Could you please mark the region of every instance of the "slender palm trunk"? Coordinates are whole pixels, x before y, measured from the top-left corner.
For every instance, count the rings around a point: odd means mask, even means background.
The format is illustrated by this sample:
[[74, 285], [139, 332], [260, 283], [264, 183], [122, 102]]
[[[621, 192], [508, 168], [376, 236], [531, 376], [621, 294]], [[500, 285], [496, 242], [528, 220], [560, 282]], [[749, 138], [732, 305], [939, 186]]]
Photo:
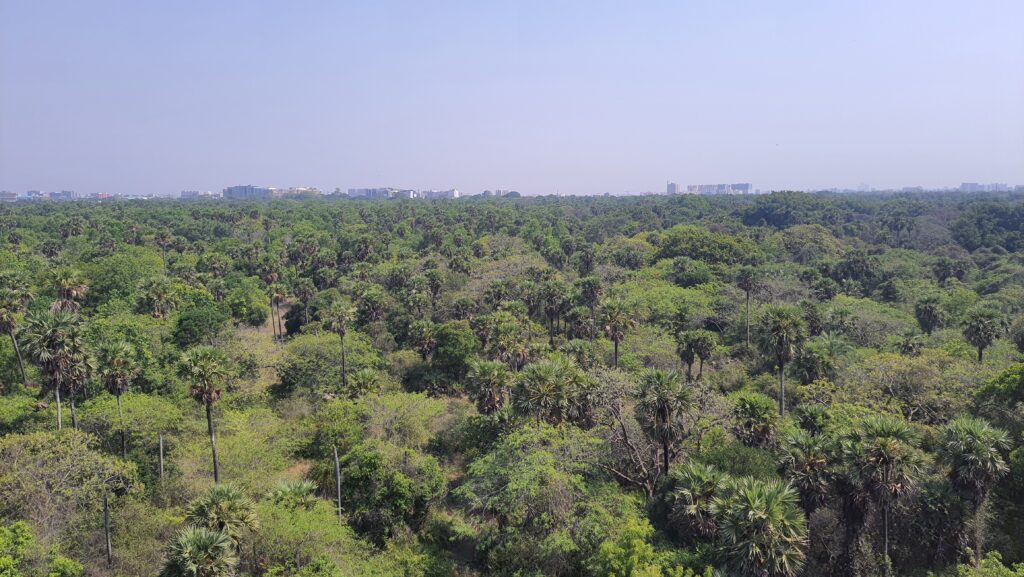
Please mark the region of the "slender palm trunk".
[[271, 310], [271, 322], [274, 342], [277, 340], [277, 327], [274, 316], [274, 301], [273, 297], [270, 298]]
[[700, 356], [699, 363], [699, 367], [698, 380], [702, 380], [703, 376], [704, 362], [704, 358]]
[[112, 556], [112, 545], [110, 523], [109, 498], [106, 492], [104, 492], [103, 501], [103, 516], [106, 552], [106, 556], [108, 567], [112, 565], [113, 561]]
[[977, 362], [982, 365], [983, 359], [983, 353], [984, 349], [982, 347], [978, 347]]
[[785, 416], [785, 387], [784, 368], [784, 364], [780, 364], [779, 375], [779, 384], [780, 388], [779, 405], [780, 416]]
[[62, 430], [62, 407], [60, 395], [60, 387], [58, 384], [54, 389], [57, 408], [57, 426], [58, 430]]
[[885, 572], [887, 576], [891, 574], [891, 561], [889, 555], [889, 506], [885, 505], [883, 508], [883, 521], [884, 529], [883, 527], [884, 539], [884, 554]]
[[73, 428], [77, 431], [79, 427], [78, 426], [76, 407], [75, 397], [75, 393], [72, 391], [70, 394], [70, 402], [72, 421]]
[[667, 438], [662, 440], [663, 458], [663, 471], [665, 475], [668, 475], [669, 471], [670, 456], [669, 453], [669, 443]]
[[341, 351], [342, 373], [342, 380], [343, 388], [347, 389], [347, 366], [346, 351], [345, 344], [344, 335], [341, 335]]
[[749, 349], [750, 345], [750, 293], [748, 290], [746, 293], [746, 345]]
[[9, 334], [11, 340], [16, 354], [20, 370], [23, 381], [23, 385], [27, 388], [28, 386], [28, 382], [23, 359], [17, 339], [13, 330], [9, 332]]
[[208, 430], [210, 439], [213, 462], [213, 470], [215, 483], [219, 483], [219, 466], [215, 436], [215, 432], [212, 415], [212, 402], [206, 402], [206, 414], [208, 425]]
[[120, 430], [121, 444], [121, 449], [122, 459], [126, 459], [126, 429], [122, 407], [122, 397], [120, 392], [116, 396], [117, 405], [121, 431]]
[[332, 446], [333, 452], [334, 470], [335, 474], [336, 488], [337, 510], [339, 519], [343, 519], [342, 498], [341, 485], [340, 464], [336, 445]]
[[615, 339], [614, 344], [614, 351], [613, 358], [614, 362], [614, 366], [616, 369], [618, 365], [619, 349], [619, 341]]

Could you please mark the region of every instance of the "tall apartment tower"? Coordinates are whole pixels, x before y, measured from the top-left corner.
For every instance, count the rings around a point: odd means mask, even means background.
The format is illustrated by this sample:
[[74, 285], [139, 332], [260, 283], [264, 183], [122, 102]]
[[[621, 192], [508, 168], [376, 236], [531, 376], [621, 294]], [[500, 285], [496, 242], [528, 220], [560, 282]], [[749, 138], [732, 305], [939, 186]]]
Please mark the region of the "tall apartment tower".
[[679, 194], [679, 187], [678, 183], [674, 182], [667, 182], [666, 193], [669, 195], [674, 195]]

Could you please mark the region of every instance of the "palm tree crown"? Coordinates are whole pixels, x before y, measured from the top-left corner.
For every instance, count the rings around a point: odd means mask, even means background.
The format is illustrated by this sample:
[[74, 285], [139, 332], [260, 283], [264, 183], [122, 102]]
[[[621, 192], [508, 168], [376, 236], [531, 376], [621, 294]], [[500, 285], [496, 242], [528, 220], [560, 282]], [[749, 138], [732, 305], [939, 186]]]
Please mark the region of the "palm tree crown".
[[229, 577], [238, 561], [232, 540], [223, 532], [200, 527], [189, 526], [182, 529], [171, 542], [167, 550], [165, 563], [160, 573], [160, 577]]
[[724, 542], [729, 565], [740, 575], [755, 577], [789, 577], [797, 574], [805, 561], [806, 535], [806, 521], [799, 507], [797, 494], [789, 485], [777, 480], [767, 481], [747, 477], [731, 481], [726, 494], [713, 500], [711, 509], [718, 519], [720, 536]]

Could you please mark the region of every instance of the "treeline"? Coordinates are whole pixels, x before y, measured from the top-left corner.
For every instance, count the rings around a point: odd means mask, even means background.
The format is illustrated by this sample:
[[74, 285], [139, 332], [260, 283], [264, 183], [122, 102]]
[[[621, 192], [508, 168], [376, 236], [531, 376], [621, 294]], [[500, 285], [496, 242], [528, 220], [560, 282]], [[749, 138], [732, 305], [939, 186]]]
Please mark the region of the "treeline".
[[124, 202], [0, 205], [0, 452], [0, 574], [10, 577], [108, 575], [330, 577], [352, 575], [579, 576], [1024, 575], [1024, 477], [1024, 262], [1020, 250], [1024, 201], [1012, 195], [818, 195], [786, 192], [758, 197], [524, 198], [421, 203], [320, 200], [243, 203]]

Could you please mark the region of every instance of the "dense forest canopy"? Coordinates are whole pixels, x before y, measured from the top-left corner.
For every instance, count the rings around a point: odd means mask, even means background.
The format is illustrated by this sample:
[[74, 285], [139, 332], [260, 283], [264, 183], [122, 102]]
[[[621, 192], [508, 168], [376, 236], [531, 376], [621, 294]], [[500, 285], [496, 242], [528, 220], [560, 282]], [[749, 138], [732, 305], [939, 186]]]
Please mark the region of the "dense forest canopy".
[[79, 202], [0, 205], [0, 577], [161, 576], [169, 577], [516, 576], [592, 577], [1024, 575], [1024, 515], [1024, 197], [1011, 195], [841, 195], [782, 192], [764, 196], [468, 199], [453, 201]]

